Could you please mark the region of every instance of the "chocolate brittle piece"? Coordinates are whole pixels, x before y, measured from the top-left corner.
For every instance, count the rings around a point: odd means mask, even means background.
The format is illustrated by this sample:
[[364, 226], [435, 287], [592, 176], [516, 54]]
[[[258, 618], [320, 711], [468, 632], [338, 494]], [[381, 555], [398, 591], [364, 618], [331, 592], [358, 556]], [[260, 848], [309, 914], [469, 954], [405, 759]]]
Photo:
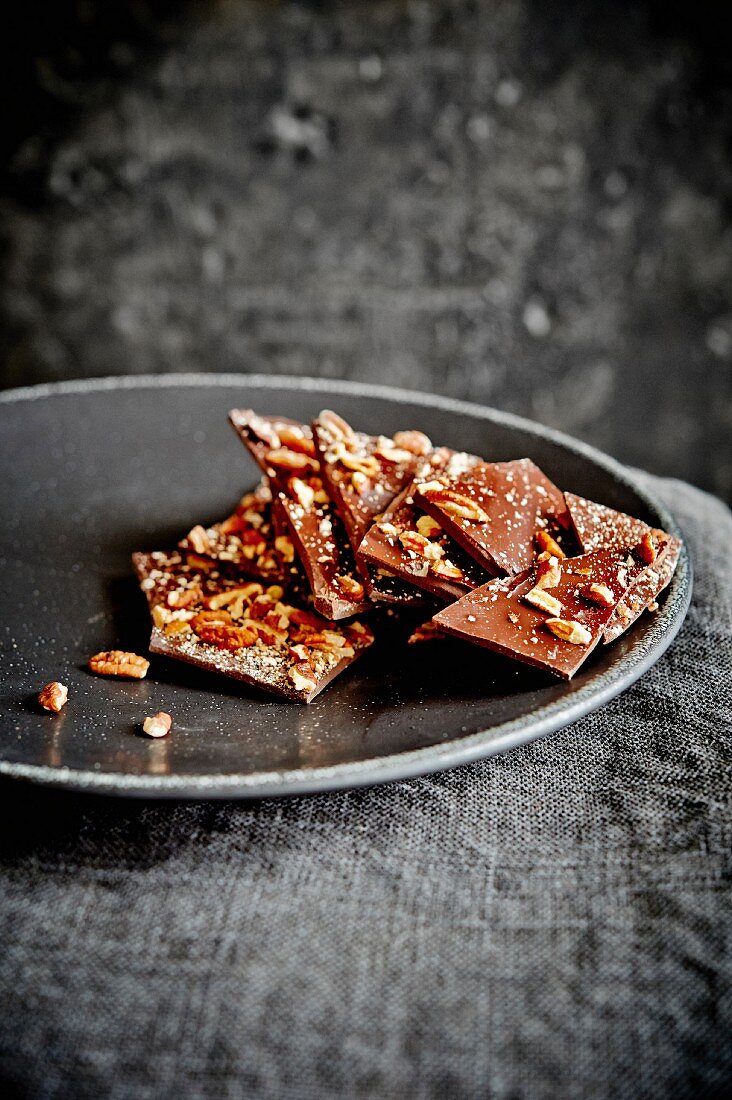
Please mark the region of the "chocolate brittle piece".
[[415, 585], [441, 601], [450, 602], [486, 582], [490, 575], [453, 540], [437, 520], [419, 511], [414, 502], [414, 493], [417, 484], [440, 475], [455, 476], [481, 461], [478, 457], [439, 447], [426, 458], [416, 477], [398, 496], [368, 531], [360, 545], [357, 556]]
[[179, 543], [179, 548], [191, 556], [213, 560], [226, 568], [230, 567], [245, 575], [275, 582], [292, 583], [300, 576], [293, 545], [288, 535], [277, 529], [273, 513], [272, 494], [264, 478], [255, 489], [244, 495], [231, 515], [207, 528], [197, 524]]
[[579, 557], [561, 559], [552, 557], [517, 575], [493, 580], [439, 612], [432, 620], [439, 630], [490, 649], [503, 655], [548, 671], [563, 679], [570, 679], [600, 641], [614, 610], [634, 582], [648, 567], [638, 549], [627, 547], [601, 548]]
[[373, 635], [369, 628], [356, 620], [340, 628], [293, 601], [281, 585], [267, 585], [241, 577], [237, 579], [213, 569], [202, 569], [188, 564], [179, 552], [163, 553], [140, 553], [133, 555], [133, 562], [153, 620], [150, 650], [244, 682], [286, 699], [309, 702], [373, 642]]
[[288, 531], [311, 585], [316, 609], [329, 619], [336, 620], [364, 612], [369, 605], [348, 538], [323, 483], [310, 427], [284, 417], [261, 416], [250, 410], [232, 410], [229, 415], [232, 425], [255, 460], [268, 477], [274, 493], [276, 506], [288, 527]]
[[330, 410], [324, 410], [313, 424], [314, 438], [326, 487], [342, 519], [355, 554], [361, 576], [372, 599], [409, 604], [421, 599], [410, 585], [406, 585], [378, 565], [372, 566], [359, 557], [359, 550], [365, 535], [373, 523], [412, 480], [417, 469], [432, 450], [431, 442], [422, 432], [409, 430], [397, 432], [394, 437], [372, 436], [355, 430], [342, 418]]
[[654, 607], [657, 596], [665, 589], [672, 579], [681, 550], [681, 540], [661, 530], [653, 528], [639, 519], [571, 493], [565, 493], [569, 517], [583, 551], [590, 551], [601, 546], [616, 547], [631, 543], [644, 544], [647, 567], [620, 602], [607, 623], [603, 636], [605, 644], [615, 640], [647, 609]]
[[529, 567], [542, 543], [537, 544], [537, 536], [553, 531], [548, 543], [563, 537], [562, 532], [568, 524], [563, 494], [530, 459], [521, 459], [508, 462], [478, 463], [455, 477], [442, 476], [418, 483], [414, 492], [414, 503], [435, 519], [489, 574], [516, 573]]

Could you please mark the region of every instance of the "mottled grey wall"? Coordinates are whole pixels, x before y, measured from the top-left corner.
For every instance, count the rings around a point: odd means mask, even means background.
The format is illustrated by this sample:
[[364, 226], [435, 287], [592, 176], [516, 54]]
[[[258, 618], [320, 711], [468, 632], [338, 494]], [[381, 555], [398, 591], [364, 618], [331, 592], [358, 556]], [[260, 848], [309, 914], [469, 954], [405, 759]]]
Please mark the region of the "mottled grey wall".
[[322, 5], [235, 3], [193, 6], [185, 24], [150, 10], [151, 35], [111, 33], [97, 70], [88, 78], [57, 50], [35, 69], [44, 97], [70, 103], [52, 124], [34, 119], [13, 150], [1, 204], [7, 245], [3, 282], [3, 385], [56, 378], [156, 371], [265, 371], [366, 379], [475, 399], [531, 416], [591, 440], [625, 460], [727, 493], [732, 489], [730, 374], [732, 358], [732, 238], [730, 232], [729, 86], [709, 71], [708, 46], [659, 21], [657, 5], [435, 2]]

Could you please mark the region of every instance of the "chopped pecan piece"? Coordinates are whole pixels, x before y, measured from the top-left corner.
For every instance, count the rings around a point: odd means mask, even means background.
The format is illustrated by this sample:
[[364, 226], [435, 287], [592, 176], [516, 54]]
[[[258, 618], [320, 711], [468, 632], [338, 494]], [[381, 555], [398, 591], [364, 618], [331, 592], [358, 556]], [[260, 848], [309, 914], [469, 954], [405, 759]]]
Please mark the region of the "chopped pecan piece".
[[312, 438], [306, 435], [302, 428], [296, 425], [283, 425], [278, 426], [277, 431], [281, 446], [294, 452], [308, 456], [312, 458], [315, 456], [315, 448]]
[[559, 618], [546, 619], [545, 625], [556, 637], [563, 641], [578, 645], [588, 645], [592, 640], [592, 633], [581, 624], [576, 621], [570, 621]]
[[190, 632], [191, 630], [190, 624], [186, 621], [180, 620], [174, 620], [164, 625], [164, 631], [165, 635], [170, 636], [183, 633]]
[[306, 662], [299, 662], [288, 670], [288, 677], [298, 691], [309, 691], [316, 687], [317, 681], [314, 674]]
[[395, 433], [393, 437], [394, 444], [399, 448], [407, 451], [416, 456], [426, 456], [432, 449], [432, 444], [428, 436], [417, 430], [403, 430]]
[[310, 509], [314, 502], [315, 498], [315, 489], [301, 479], [293, 476], [289, 481], [288, 487], [293, 497], [302, 508], [306, 510]]
[[535, 535], [535, 542], [540, 550], [547, 552], [554, 557], [562, 559], [566, 557], [565, 553], [553, 537], [544, 529], [539, 529]]
[[430, 567], [432, 573], [437, 576], [447, 580], [462, 580], [464, 576], [463, 571], [453, 563], [446, 559], [431, 562]]
[[352, 576], [348, 574], [341, 574], [336, 577], [336, 582], [343, 592], [356, 601], [361, 600], [364, 596], [364, 586]]
[[556, 587], [559, 583], [561, 579], [561, 569], [558, 558], [551, 554], [549, 557], [539, 563], [536, 576], [536, 588], [541, 589], [547, 589]]
[[523, 597], [525, 601], [534, 607], [555, 617], [559, 616], [562, 611], [562, 603], [557, 599], [546, 591], [538, 587], [534, 587]]
[[248, 600], [264, 592], [263, 586], [257, 582], [252, 582], [243, 586], [227, 589], [213, 595], [207, 597], [204, 602], [206, 608], [212, 611], [217, 611], [228, 606], [241, 598]]
[[68, 687], [59, 682], [54, 681], [47, 684], [41, 691], [38, 696], [38, 701], [41, 707], [50, 712], [59, 713], [67, 702], [68, 696]]
[[379, 473], [380, 467], [377, 459], [370, 455], [352, 455], [344, 451], [340, 458], [341, 464], [349, 470], [357, 472], [370, 479], [376, 477]]
[[423, 535], [410, 530], [404, 530], [399, 536], [399, 541], [404, 548], [406, 550], [421, 556], [425, 556], [424, 551], [426, 547], [430, 545], [430, 540]]
[[210, 542], [206, 530], [200, 525], [195, 525], [188, 534], [187, 539], [193, 549], [196, 553], [203, 554], [207, 553], [210, 549]]
[[652, 563], [656, 560], [658, 552], [655, 538], [649, 530], [643, 536], [635, 551], [642, 561], [648, 564]]
[[265, 462], [270, 465], [282, 470], [296, 472], [317, 471], [318, 465], [316, 460], [305, 454], [283, 447], [269, 450], [265, 457]]
[[144, 678], [149, 668], [149, 661], [135, 653], [117, 650], [99, 652], [90, 658], [88, 664], [90, 670], [99, 675], [122, 678], [139, 679]]
[[280, 438], [272, 423], [266, 419], [250, 412], [248, 419], [248, 425], [250, 429], [255, 435], [259, 439], [272, 449], [278, 449], [281, 445]]
[[413, 452], [397, 446], [394, 441], [384, 436], [379, 436], [375, 448], [375, 453], [388, 462], [395, 463], [409, 462], [414, 457]]
[[585, 588], [582, 594], [585, 598], [601, 606], [608, 607], [613, 607], [617, 601], [612, 591], [608, 586], [598, 583], [594, 583]]
[[172, 719], [171, 715], [165, 712], [159, 712], [153, 716], [147, 716], [144, 721], [142, 727], [143, 732], [148, 736], [154, 738], [160, 738], [165, 736], [169, 733], [172, 723]]
[[416, 528], [418, 533], [427, 538], [433, 538], [442, 534], [444, 530], [439, 523], [429, 515], [422, 515], [417, 519]]
[[426, 497], [446, 513], [451, 516], [477, 522], [486, 522], [489, 517], [476, 501], [454, 490], [445, 488], [433, 489], [423, 485], [418, 487]]
[[334, 439], [348, 440], [352, 439], [355, 433], [349, 424], [337, 414], [330, 410], [324, 410], [320, 413], [319, 420], [321, 424]]
[[294, 560], [295, 554], [293, 543], [289, 537], [285, 535], [280, 535], [275, 538], [275, 548], [282, 557], [285, 562], [289, 564]]
[[204, 643], [212, 645], [222, 649], [233, 651], [254, 645], [257, 639], [257, 631], [248, 625], [244, 626], [228, 625], [224, 623], [200, 623], [197, 627], [195, 618], [191, 625], [196, 634]]

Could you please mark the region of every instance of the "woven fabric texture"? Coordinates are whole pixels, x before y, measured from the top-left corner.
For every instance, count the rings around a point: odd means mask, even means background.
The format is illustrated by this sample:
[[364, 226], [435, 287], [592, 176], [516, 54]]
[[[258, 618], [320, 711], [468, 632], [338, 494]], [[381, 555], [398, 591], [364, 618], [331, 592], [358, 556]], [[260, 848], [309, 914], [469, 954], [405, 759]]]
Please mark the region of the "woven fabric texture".
[[697, 570], [692, 609], [677, 641], [637, 685], [605, 708], [546, 740], [453, 772], [367, 790], [261, 803], [156, 804], [75, 797], [4, 784], [0, 836], [0, 1037], [3, 1079], [11, 1095], [41, 1097], [423, 1097], [680, 1097], [721, 1093], [732, 1077], [730, 970], [730, 554], [732, 521], [721, 503], [683, 484], [648, 479], [649, 487], [669, 503], [685, 530]]

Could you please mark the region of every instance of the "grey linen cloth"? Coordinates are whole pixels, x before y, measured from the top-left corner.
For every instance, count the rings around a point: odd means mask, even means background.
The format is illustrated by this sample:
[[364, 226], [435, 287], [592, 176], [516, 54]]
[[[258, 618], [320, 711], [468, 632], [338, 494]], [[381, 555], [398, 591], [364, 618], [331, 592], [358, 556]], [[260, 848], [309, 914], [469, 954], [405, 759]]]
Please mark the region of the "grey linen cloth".
[[8, 783], [2, 789], [1, 872], [2, 1076], [12, 1095], [40, 1097], [517, 1097], [706, 1096], [722, 1092], [732, 1079], [730, 976], [730, 582], [732, 523], [724, 505], [684, 484], [648, 479], [648, 486], [667, 501], [684, 527], [697, 571], [692, 609], [677, 641], [637, 685], [600, 711], [546, 740], [452, 772], [366, 790], [260, 803], [156, 804], [73, 797]]

